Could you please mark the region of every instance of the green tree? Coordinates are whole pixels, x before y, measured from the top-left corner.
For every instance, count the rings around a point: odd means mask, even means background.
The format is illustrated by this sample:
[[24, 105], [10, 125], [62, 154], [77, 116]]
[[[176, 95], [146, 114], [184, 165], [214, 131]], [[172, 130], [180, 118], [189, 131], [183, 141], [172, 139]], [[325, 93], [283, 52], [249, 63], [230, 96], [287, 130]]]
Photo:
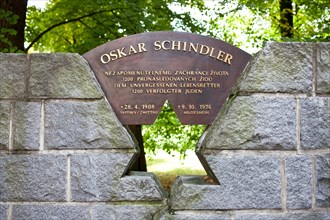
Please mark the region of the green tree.
[[147, 0], [51, 0], [44, 11], [33, 7], [29, 9], [27, 20], [26, 37], [26, 41], [31, 42], [26, 51], [32, 47], [39, 51], [50, 51], [77, 52], [82, 54], [110, 40], [116, 39], [125, 36], [144, 32], [166, 30], [173, 30], [174, 26], [190, 32], [201, 33], [205, 30], [198, 20], [192, 18], [188, 12], [184, 13], [177, 13], [170, 8], [171, 4], [175, 3], [180, 5], [193, 7], [202, 10], [204, 5], [202, 0], [188, 2], [183, 0], [155, 0], [151, 1]]
[[[296, 41], [317, 40], [315, 41], [325, 40], [329, 40], [330, 32], [329, 26], [330, 18], [330, 6], [328, 0], [316, 0], [312, 1], [308, 0], [282, 0], [272, 1], [268, 0], [264, 1], [248, 0], [239, 0], [240, 4], [243, 4], [255, 13], [262, 13], [268, 17], [268, 22], [271, 22], [275, 34], [274, 38], [278, 40], [288, 38], [292, 38]], [[274, 8], [274, 3], [279, 6], [275, 7]]]
[[150, 154], [155, 154], [158, 149], [162, 149], [168, 153], [175, 151], [180, 153], [181, 157], [185, 157], [187, 151], [195, 148], [199, 139], [203, 133], [206, 125], [182, 125], [176, 115], [171, 106], [169, 102], [165, 102], [161, 112], [153, 125], [144, 125], [142, 131], [143, 137], [143, 141], [146, 151]]
[[330, 8], [328, 0], [316, 0], [312, 1], [308, 0], [266, 0], [262, 1], [256, 0], [236, 0], [232, 1], [224, 0], [219, 0], [216, 5], [213, 11], [208, 11], [208, 15], [211, 17], [208, 28], [208, 33], [244, 49], [250, 49], [259, 50], [265, 42], [270, 41], [330, 41]]

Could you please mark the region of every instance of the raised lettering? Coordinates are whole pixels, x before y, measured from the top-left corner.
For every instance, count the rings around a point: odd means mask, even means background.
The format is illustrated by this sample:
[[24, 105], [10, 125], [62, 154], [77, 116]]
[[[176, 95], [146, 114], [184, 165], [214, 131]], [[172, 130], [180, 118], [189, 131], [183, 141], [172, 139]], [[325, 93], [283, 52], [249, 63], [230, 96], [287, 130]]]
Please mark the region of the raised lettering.
[[224, 62], [230, 64], [231, 64], [231, 61], [233, 57], [231, 54], [226, 54], [226, 56]]
[[213, 55], [213, 53], [215, 49], [215, 48], [212, 47], [210, 52], [209, 56], [213, 58], [217, 58]]
[[130, 46], [129, 53], [127, 54], [131, 55], [132, 53], [136, 54], [137, 52], [133, 46], [131, 44]]
[[196, 44], [196, 46], [192, 43], [190, 42], [189, 48], [189, 52], [191, 52], [192, 48], [196, 54], [197, 52], [198, 54], [198, 50], [199, 44]]
[[107, 54], [103, 54], [100, 58], [102, 63], [105, 64], [109, 63], [111, 59], [110, 57], [111, 56]]
[[181, 49], [185, 52], [186, 52], [187, 44], [187, 42], [183, 42], [183, 49]]
[[170, 41], [166, 40], [167, 41], [163, 41], [162, 44], [162, 49], [165, 50], [170, 50], [171, 48], [170, 47], [166, 48], [165, 45], [166, 43], [170, 44]]
[[226, 52], [224, 52], [220, 50], [219, 50], [217, 58], [217, 60], [223, 61], [223, 57], [225, 53]]
[[113, 51], [110, 51], [110, 56], [112, 59], [112, 61], [116, 60], [118, 57], [118, 55], [117, 55], [115, 50], [111, 50]]
[[[209, 53], [210, 49], [209, 47], [205, 45], [201, 45], [199, 53], [203, 55], [207, 55]], [[207, 50], [204, 50], [205, 49]]]
[[183, 94], [202, 94], [203, 93], [202, 89], [185, 89], [185, 93]]
[[120, 48], [122, 49], [117, 49], [117, 52], [119, 56], [119, 58], [124, 57], [126, 57], [128, 55], [123, 52], [125, 48], [125, 47]]
[[155, 41], [154, 44], [155, 47], [155, 51], [157, 51], [161, 50], [162, 46], [161, 48], [161, 44], [160, 41]]
[[139, 53], [143, 52], [147, 52], [147, 51], [145, 47], [145, 43], [139, 43], [138, 45], [139, 49]]
[[175, 46], [177, 49], [176, 50], [180, 51], [181, 45], [181, 41], [172, 41], [172, 50], [175, 50]]

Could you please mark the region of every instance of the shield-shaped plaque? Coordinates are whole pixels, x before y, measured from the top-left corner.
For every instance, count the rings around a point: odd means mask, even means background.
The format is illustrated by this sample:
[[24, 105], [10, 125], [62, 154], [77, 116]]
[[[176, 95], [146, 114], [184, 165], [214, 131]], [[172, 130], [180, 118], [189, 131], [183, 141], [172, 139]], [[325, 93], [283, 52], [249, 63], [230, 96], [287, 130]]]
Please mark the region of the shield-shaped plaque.
[[153, 124], [166, 100], [170, 101], [178, 117], [182, 124], [211, 124], [229, 95], [231, 89], [252, 56], [238, 48], [223, 41], [209, 37], [189, 33], [177, 32], [152, 32], [134, 35], [111, 41], [91, 50], [83, 55], [89, 63], [107, 98], [122, 124], [128, 125]]

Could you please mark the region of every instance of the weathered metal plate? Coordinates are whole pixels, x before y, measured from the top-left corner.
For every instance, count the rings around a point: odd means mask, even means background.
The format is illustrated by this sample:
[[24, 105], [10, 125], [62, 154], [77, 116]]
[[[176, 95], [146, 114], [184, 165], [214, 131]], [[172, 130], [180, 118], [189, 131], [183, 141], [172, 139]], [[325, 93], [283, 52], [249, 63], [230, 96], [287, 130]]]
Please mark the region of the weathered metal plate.
[[153, 124], [165, 101], [169, 100], [182, 124], [211, 124], [228, 96], [232, 87], [250, 59], [251, 55], [223, 41], [208, 37], [189, 33], [177, 32], [151, 32], [126, 37], [106, 43], [82, 55], [89, 63], [107, 98], [122, 124], [128, 125]]

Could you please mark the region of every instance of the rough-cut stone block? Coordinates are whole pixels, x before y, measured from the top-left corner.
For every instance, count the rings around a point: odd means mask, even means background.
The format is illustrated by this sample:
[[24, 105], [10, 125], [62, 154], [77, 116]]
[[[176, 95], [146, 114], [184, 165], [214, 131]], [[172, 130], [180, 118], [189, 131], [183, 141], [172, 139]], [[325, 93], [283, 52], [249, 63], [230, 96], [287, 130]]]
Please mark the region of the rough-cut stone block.
[[121, 125], [111, 107], [103, 100], [99, 101], [87, 102], [67, 102], [63, 101], [55, 102], [49, 102], [45, 103], [45, 148], [50, 149], [67, 149], [78, 148], [82, 149], [89, 148], [134, 148], [135, 144], [126, 129]]
[[96, 205], [93, 209], [93, 220], [116, 220], [120, 219], [125, 220], [154, 220], [153, 216], [158, 212], [161, 207], [164, 207], [164, 205], [155, 204], [153, 205]]
[[319, 207], [325, 207], [329, 208], [330, 206], [330, 154], [326, 154], [326, 155], [316, 157], [316, 177], [317, 181], [316, 186], [316, 193], [315, 198], [316, 196], [316, 206]]
[[328, 42], [325, 42], [321, 43], [317, 43], [318, 52], [317, 55], [317, 93], [325, 93], [329, 94], [330, 92], [330, 43]]
[[62, 155], [0, 155], [0, 201], [64, 201], [66, 197], [66, 156]]
[[301, 148], [311, 149], [326, 148], [330, 148], [330, 97], [320, 97], [318, 98], [307, 98], [301, 100]]
[[119, 196], [118, 197], [122, 200], [147, 201], [163, 200], [166, 196], [166, 193], [163, 188], [161, 184], [153, 173], [141, 172], [130, 172], [130, 176], [125, 176], [121, 178], [119, 187], [117, 192]]
[[325, 212], [304, 212], [300, 213], [251, 213], [245, 213], [239, 214], [238, 213], [234, 220], [330, 220], [330, 218], [329, 213]]
[[294, 156], [286, 158], [286, 168], [285, 170], [287, 182], [287, 208], [292, 209], [296, 209], [311, 208], [312, 185], [312, 181], [311, 166], [312, 162], [310, 156]]
[[72, 201], [108, 201], [116, 199], [120, 185], [120, 179], [122, 175], [123, 175], [128, 164], [134, 153], [112, 153], [108, 154], [94, 154], [72, 155], [71, 162], [71, 181]]
[[41, 107], [41, 103], [31, 102], [16, 102], [15, 107], [13, 124], [14, 130], [14, 142], [13, 147], [15, 150], [22, 149], [39, 150], [40, 129]]
[[27, 60], [25, 54], [10, 54], [0, 53], [0, 98], [20, 98], [24, 97], [25, 93], [26, 86], [26, 66]]
[[56, 98], [102, 98], [102, 93], [92, 71], [87, 63], [79, 54], [59, 53], [52, 54], [32, 54], [30, 57], [30, 70], [31, 74], [30, 79], [30, 97], [33, 98], [39, 97]]
[[208, 210], [217, 209], [248, 209], [281, 208], [281, 193], [280, 158], [276, 156], [261, 156], [205, 155], [206, 159], [221, 185], [202, 185], [201, 180], [193, 177], [179, 177], [171, 188], [171, 208], [175, 210], [188, 209], [204, 209]]
[[3, 220], [7, 220], [8, 206], [6, 205], [0, 205], [0, 219]]
[[13, 214], [12, 219], [15, 220], [53, 220], [90, 220], [90, 215], [89, 206], [62, 204], [64, 205], [50, 205], [47, 204], [43, 205], [13, 205]]
[[10, 121], [10, 109], [11, 111], [10, 102], [0, 101], [0, 150], [3, 149], [8, 149], [9, 145], [9, 139]]
[[305, 43], [268, 43], [250, 62], [245, 72], [245, 74], [239, 81], [240, 92], [245, 92], [249, 93], [260, 92], [275, 93], [273, 92], [292, 93], [312, 93], [312, 83], [313, 67], [312, 63], [313, 53], [313, 45]]
[[227, 103], [223, 110], [219, 114], [207, 132], [202, 144], [203, 147], [211, 149], [262, 149], [283, 150], [296, 149], [296, 115], [295, 111], [296, 101], [291, 98], [274, 98], [252, 97], [245, 97], [239, 96], [230, 103]]

